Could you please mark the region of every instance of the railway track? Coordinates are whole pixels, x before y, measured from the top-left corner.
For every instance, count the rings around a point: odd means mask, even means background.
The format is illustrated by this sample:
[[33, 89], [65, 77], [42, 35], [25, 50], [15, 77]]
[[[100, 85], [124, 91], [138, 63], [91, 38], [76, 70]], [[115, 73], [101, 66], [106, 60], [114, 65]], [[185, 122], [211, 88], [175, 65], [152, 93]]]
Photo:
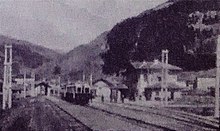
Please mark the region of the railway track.
[[[81, 106], [79, 107], [83, 110], [87, 109], [85, 110], [89, 110], [95, 112], [97, 113], [95, 114], [103, 113], [107, 116], [110, 116], [114, 118], [114, 119], [118, 119], [124, 121], [133, 125], [136, 125], [148, 131], [150, 130], [157, 131], [174, 131], [173, 129], [159, 125], [146, 122], [141, 120], [135, 119], [125, 115], [120, 115], [122, 114], [111, 112], [103, 109], [92, 107], [94, 106], [85, 105], [87, 106]], [[49, 100], [52, 104], [54, 104], [54, 106], [58, 107], [60, 111], [61, 110], [63, 111], [67, 114], [72, 115], [63, 109], [63, 108], [56, 104], [52, 102]], [[69, 104], [71, 104], [70, 102]], [[66, 117], [65, 115], [64, 117]], [[123, 126], [122, 124], [121, 126]]]
[[[208, 128], [217, 129], [219, 128], [219, 122], [218, 120], [208, 119], [205, 118], [197, 115], [187, 113], [179, 111], [171, 110], [172, 109], [163, 108], [162, 110], [166, 112], [161, 112], [161, 109], [156, 107], [147, 107], [147, 110], [146, 107], [142, 106], [137, 106], [136, 104], [135, 109], [137, 110], [141, 110], [147, 112], [155, 112], [153, 113], [158, 114], [168, 117], [173, 118], [179, 120], [185, 121], [186, 122], [190, 122], [194, 124]], [[134, 105], [126, 104], [126, 106], [131, 106], [128, 108], [133, 108], [132, 106]], [[143, 109], [138, 109], [136, 108], [140, 107]]]
[[56, 113], [59, 117], [61, 120], [62, 118], [63, 123], [62, 123], [64, 127], [67, 127], [63, 130], [66, 131], [66, 130], [69, 131], [92, 131], [92, 129], [87, 126], [81, 122], [81, 121], [74, 117], [69, 113], [59, 106], [53, 102], [49, 100], [46, 101], [52, 106], [52, 107]]
[[128, 122], [132, 124], [134, 124], [147, 129], [151, 128], [152, 130], [157, 131], [155, 130], [171, 131], [176, 131], [170, 128], [159, 125], [146, 122], [142, 120], [135, 119], [128, 116], [122, 115], [118, 113], [115, 113], [102, 109], [91, 106], [84, 106], [87, 108], [92, 109], [94, 110], [103, 112], [108, 114], [114, 117], [124, 121]]
[[[137, 108], [139, 106], [133, 106], [125, 104], [126, 105], [119, 104], [115, 104], [101, 103], [110, 106], [116, 106], [122, 108], [126, 110], [134, 111], [135, 112], [139, 112], [143, 114], [153, 114], [158, 117], [161, 117], [176, 120], [174, 121], [178, 121], [178, 123], [185, 125], [192, 128], [196, 127], [196, 130], [218, 130], [219, 128], [219, 124], [217, 123], [212, 123], [214, 122], [207, 120], [205, 123], [203, 119], [201, 122], [200, 118], [194, 117], [194, 118], [191, 116], [187, 116], [186, 114], [180, 113], [174, 112], [176, 113], [171, 112], [171, 110], [167, 110], [162, 112], [161, 109], [155, 108], [147, 108], [143, 109]], [[92, 108], [96, 108], [97, 110], [101, 110], [107, 112], [112, 113], [111, 111], [107, 111], [103, 109], [101, 109], [94, 107], [90, 107]], [[172, 130], [176, 130], [178, 129], [170, 128], [168, 129]], [[144, 123], [144, 121], [141, 121], [141, 123]], [[126, 117], [128, 116], [124, 116], [122, 117]], [[132, 119], [134, 118], [130, 118], [128, 119]], [[180, 129], [178, 130], [182, 130], [184, 129]], [[119, 115], [121, 115], [120, 113]], [[137, 119], [136, 121], [138, 121]], [[166, 128], [168, 128], [167, 126]]]
[[[200, 120], [200, 118], [192, 118], [192, 116], [188, 116], [184, 114], [170, 111], [171, 110], [166, 110], [165, 113], [160, 111], [162, 110], [161, 109], [153, 108], [149, 108], [138, 106], [140, 107], [127, 104], [119, 104], [103, 103], [99, 103], [106, 106], [108, 108], [97, 107], [93, 105], [81, 106], [76, 105], [77, 109], [78, 107], [82, 110], [85, 110], [91, 112], [95, 114], [99, 114], [103, 113], [107, 117], [113, 117], [114, 119], [118, 119], [125, 122], [132, 124], [147, 130], [162, 130], [169, 131], [176, 130], [180, 131], [189, 130], [200, 130], [198, 131], [205, 130], [218, 130], [218, 126], [212, 123], [212, 121], [206, 122], [203, 121], [205, 120]], [[68, 115], [67, 114], [75, 119], [71, 114], [73, 113], [68, 111], [68, 112], [58, 105], [53, 102], [51, 103], [58, 108], [58, 109], [65, 113], [63, 117], [69, 119], [66, 115]], [[144, 118], [155, 120], [153, 117], [157, 118], [160, 122], [143, 119]], [[175, 121], [174, 123], [170, 122], [170, 123], [165, 122], [165, 125], [163, 122], [164, 120], [171, 121]], [[132, 117], [136, 114], [134, 113], [138, 113], [140, 117]], [[117, 112], [117, 109], [124, 111], [125, 112], [119, 113], [121, 112]], [[89, 130], [93, 130], [88, 127], [86, 126], [88, 131]], [[78, 122], [79, 122], [85, 126], [83, 123], [78, 120]], [[67, 104], [66, 105], [72, 106], [71, 105], [71, 103]], [[114, 109], [110, 110], [111, 107], [114, 107]], [[140, 116], [141, 113], [142, 116]], [[127, 114], [125, 113], [128, 112]], [[159, 119], [161, 118], [162, 120]]]

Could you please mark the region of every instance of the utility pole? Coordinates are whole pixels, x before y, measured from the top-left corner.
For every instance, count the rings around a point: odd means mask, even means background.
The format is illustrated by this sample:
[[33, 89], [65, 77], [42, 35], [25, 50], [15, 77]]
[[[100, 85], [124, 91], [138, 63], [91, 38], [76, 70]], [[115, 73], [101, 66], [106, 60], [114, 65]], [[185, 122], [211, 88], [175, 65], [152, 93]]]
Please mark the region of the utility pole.
[[85, 72], [83, 70], [83, 82], [85, 82]]
[[31, 76], [31, 77], [33, 80], [31, 84], [31, 96], [34, 97], [35, 95], [35, 75], [34, 71], [32, 71]]
[[164, 105], [164, 73], [165, 75], [164, 70], [164, 50], [162, 50], [162, 59], [161, 60], [162, 64], [162, 68], [161, 72], [162, 70], [161, 75], [161, 105]]
[[23, 97], [26, 98], [26, 71], [25, 69], [24, 74], [23, 83], [24, 95]]
[[91, 66], [90, 79], [90, 87], [92, 87], [93, 77], [93, 63], [91, 61]]
[[58, 87], [58, 96], [60, 96], [61, 84], [61, 77], [59, 73], [58, 80], [58, 84], [59, 82]]
[[167, 78], [168, 80], [168, 55], [169, 51], [167, 50], [165, 50], [165, 105], [168, 105], [168, 85], [167, 80], [168, 82]]
[[3, 104], [2, 108], [5, 109], [6, 109], [6, 104], [10, 110], [11, 106], [12, 108], [12, 90], [11, 92], [12, 84], [12, 45], [10, 44], [5, 44], [5, 53], [4, 68], [4, 75], [3, 90]]
[[216, 69], [217, 67], [216, 72], [216, 79], [215, 94], [215, 112], [214, 117], [219, 118], [219, 86], [220, 72], [220, 35], [218, 35], [217, 42], [217, 49], [216, 54], [217, 52], [216, 59], [217, 57], [216, 62]]
[[167, 67], [168, 63], [168, 52], [170, 51], [166, 50], [162, 50], [162, 71], [161, 75], [162, 73], [161, 80], [161, 104], [163, 105], [165, 105], [163, 104], [168, 105], [168, 95], [167, 97], [168, 93], [167, 84], [168, 71]]
[[91, 71], [90, 78], [90, 86], [92, 87], [93, 75], [93, 73]]

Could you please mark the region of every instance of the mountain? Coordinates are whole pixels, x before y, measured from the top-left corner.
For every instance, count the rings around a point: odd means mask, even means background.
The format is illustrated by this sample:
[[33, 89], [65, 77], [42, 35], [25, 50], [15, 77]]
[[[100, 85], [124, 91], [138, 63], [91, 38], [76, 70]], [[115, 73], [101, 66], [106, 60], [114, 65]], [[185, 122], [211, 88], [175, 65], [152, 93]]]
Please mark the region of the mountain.
[[63, 75], [65, 75], [66, 80], [68, 78], [75, 80], [82, 79], [82, 76], [83, 72], [84, 72], [87, 78], [87, 80], [92, 70], [94, 79], [98, 79], [98, 78], [102, 77], [102, 66], [103, 62], [100, 56], [101, 53], [105, 52], [107, 48], [106, 45], [106, 37], [108, 33], [109, 32], [104, 32], [95, 39], [89, 43], [84, 45], [81, 45], [75, 48], [63, 56], [59, 62], [62, 69]]
[[26, 71], [37, 70], [37, 72], [35, 73], [39, 74], [39, 71], [44, 70], [49, 70], [47, 69], [52, 67], [51, 66], [42, 68], [45, 64], [53, 63], [54, 65], [61, 55], [58, 53], [50, 49], [46, 48], [45, 47], [36, 45], [29, 42], [12, 38], [2, 35], [0, 35], [0, 56], [1, 60], [0, 69], [0, 75], [2, 78], [4, 64], [3, 66], [4, 60], [4, 44], [12, 44], [13, 62], [12, 67], [13, 71], [13, 75], [18, 75], [16, 74], [22, 73], [23, 69], [24, 69], [28, 70]]
[[187, 71], [192, 71], [207, 70], [215, 67], [215, 61], [216, 57], [215, 53], [216, 45], [216, 39], [220, 29], [220, 2], [217, 0], [171, 0], [150, 10], [147, 10], [135, 17], [129, 18], [114, 26], [107, 36], [107, 44], [109, 48], [102, 56], [104, 62], [103, 71], [106, 74], [111, 74], [118, 73], [122, 70], [127, 69], [128, 71], [131, 67], [130, 61], [152, 61], [155, 59], [161, 59], [161, 49], [169, 49], [169, 63], [180, 67]]
[[116, 22], [120, 21], [128, 17], [136, 15], [147, 8], [157, 5], [166, 0], [158, 0], [149, 2], [145, 0], [125, 0], [127, 1], [121, 0], [21, 0], [17, 1], [7, 0], [0, 0], [0, 33], [11, 36], [15, 38], [29, 41], [34, 43], [39, 44], [52, 49], [60, 49], [68, 51], [79, 45], [87, 43], [95, 38], [104, 31], [109, 30], [114, 26]]

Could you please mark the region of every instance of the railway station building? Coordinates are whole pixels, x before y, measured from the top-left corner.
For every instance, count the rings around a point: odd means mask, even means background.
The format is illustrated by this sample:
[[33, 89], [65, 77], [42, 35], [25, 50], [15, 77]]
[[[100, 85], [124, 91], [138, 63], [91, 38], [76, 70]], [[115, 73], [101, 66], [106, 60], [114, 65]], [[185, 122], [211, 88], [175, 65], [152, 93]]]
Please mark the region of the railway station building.
[[[133, 85], [135, 85], [136, 86], [135, 95], [138, 98], [136, 99], [145, 100], [143, 99], [150, 100], [160, 100], [162, 94], [161, 90], [162, 74], [163, 63], [158, 60], [154, 60], [153, 62], [145, 62], [147, 61], [139, 62], [133, 62], [131, 63], [134, 69], [130, 75], [136, 76], [136, 81], [129, 79], [135, 79], [135, 77], [129, 77], [128, 76], [127, 81], [133, 81]], [[169, 64], [168, 64], [166, 68], [168, 69], [167, 84], [168, 93], [167, 95], [169, 100], [170, 100], [182, 97], [181, 96], [181, 89], [182, 91], [185, 87], [186, 89], [186, 82], [182, 81], [178, 81], [178, 79], [177, 74], [182, 71], [182, 69], [176, 66]]]

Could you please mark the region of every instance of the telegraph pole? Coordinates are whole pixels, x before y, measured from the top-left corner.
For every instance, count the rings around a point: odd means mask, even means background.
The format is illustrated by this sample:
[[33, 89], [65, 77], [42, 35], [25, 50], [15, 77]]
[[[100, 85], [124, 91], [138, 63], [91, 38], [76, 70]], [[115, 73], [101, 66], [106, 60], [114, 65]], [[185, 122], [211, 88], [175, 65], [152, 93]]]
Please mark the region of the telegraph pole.
[[168, 69], [167, 70], [168, 60], [168, 52], [170, 51], [166, 50], [162, 50], [162, 71], [161, 75], [162, 73], [161, 82], [161, 104], [164, 105], [164, 104], [167, 105], [168, 103], [168, 98], [167, 93], [168, 95], [167, 83]]
[[164, 85], [165, 87], [164, 80], [165, 80], [164, 77], [165, 72], [164, 71], [164, 50], [162, 50], [162, 59], [161, 60], [162, 64], [162, 68], [161, 72], [162, 70], [161, 75], [161, 104], [164, 105]]
[[93, 75], [93, 73], [91, 71], [90, 78], [90, 86], [92, 87]]
[[4, 68], [4, 75], [3, 90], [3, 103], [2, 108], [5, 109], [6, 109], [6, 106], [8, 106], [9, 110], [12, 106], [12, 93], [11, 89], [12, 85], [12, 45], [10, 44], [6, 44], [5, 47], [5, 53]]
[[31, 84], [31, 96], [34, 97], [35, 95], [35, 75], [34, 71], [32, 71], [31, 76], [31, 77], [33, 80]]
[[167, 81], [168, 75], [168, 52], [170, 51], [166, 50], [165, 50], [164, 54], [165, 52], [165, 70], [164, 68], [165, 72], [165, 105], [168, 105], [168, 85]]
[[26, 98], [26, 71], [24, 71], [23, 86], [24, 90], [24, 98]]
[[58, 84], [59, 82], [58, 87], [58, 96], [60, 96], [61, 84], [61, 77], [59, 73], [58, 80]]
[[216, 59], [217, 57], [216, 62], [216, 79], [215, 94], [215, 112], [214, 117], [219, 118], [219, 86], [220, 72], [220, 35], [218, 35], [217, 42], [217, 50], [216, 54], [217, 52]]
[[83, 80], [81, 81], [85, 82], [85, 72], [83, 70]]

